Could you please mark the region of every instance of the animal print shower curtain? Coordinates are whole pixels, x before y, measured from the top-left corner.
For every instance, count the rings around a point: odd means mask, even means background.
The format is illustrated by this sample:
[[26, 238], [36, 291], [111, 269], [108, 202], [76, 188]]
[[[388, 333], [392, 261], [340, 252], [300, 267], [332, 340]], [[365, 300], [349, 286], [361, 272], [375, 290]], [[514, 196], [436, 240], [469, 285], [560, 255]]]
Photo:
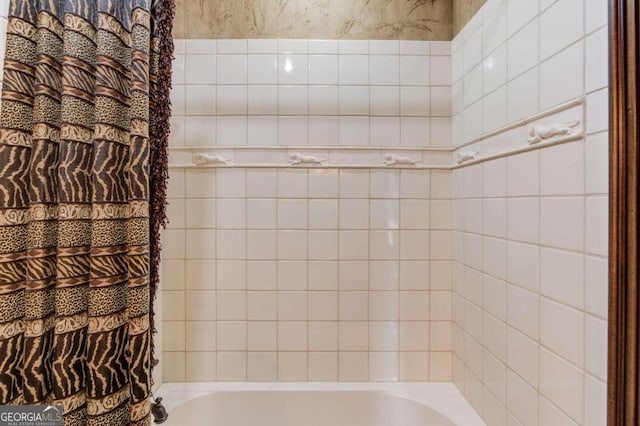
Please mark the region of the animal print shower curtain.
[[172, 44], [170, 36], [174, 10], [173, 0], [12, 0], [9, 15], [0, 118], [0, 404], [43, 404], [63, 406], [65, 425], [149, 425], [152, 337], [152, 299], [157, 279], [158, 231], [164, 222], [164, 199]]

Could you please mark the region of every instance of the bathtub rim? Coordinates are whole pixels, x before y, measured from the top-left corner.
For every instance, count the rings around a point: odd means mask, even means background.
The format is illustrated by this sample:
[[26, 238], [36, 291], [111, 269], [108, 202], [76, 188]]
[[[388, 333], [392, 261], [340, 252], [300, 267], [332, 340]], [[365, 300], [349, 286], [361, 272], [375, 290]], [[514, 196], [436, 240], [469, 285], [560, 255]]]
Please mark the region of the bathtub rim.
[[426, 406], [434, 410], [455, 424], [462, 426], [487, 426], [454, 384], [449, 382], [395, 383], [375, 382], [227, 382], [186, 382], [182, 383], [163, 383], [153, 395], [163, 398], [163, 403], [171, 416], [173, 409], [182, 404], [215, 392], [279, 392], [288, 391], [303, 392], [307, 391], [334, 392], [364, 391], [381, 392], [397, 397], [404, 398]]

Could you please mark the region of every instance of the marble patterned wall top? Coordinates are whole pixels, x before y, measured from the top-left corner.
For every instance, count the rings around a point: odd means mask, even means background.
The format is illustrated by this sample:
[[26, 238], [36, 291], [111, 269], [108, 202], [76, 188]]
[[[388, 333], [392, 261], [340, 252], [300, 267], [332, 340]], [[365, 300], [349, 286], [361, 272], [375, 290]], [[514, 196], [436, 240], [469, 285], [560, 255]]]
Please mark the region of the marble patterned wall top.
[[486, 0], [453, 0], [453, 36], [457, 35], [460, 31], [486, 2]]
[[233, 38], [372, 39], [437, 40], [452, 40], [452, 30], [453, 14], [452, 0], [176, 0], [177, 12], [173, 37], [190, 39]]

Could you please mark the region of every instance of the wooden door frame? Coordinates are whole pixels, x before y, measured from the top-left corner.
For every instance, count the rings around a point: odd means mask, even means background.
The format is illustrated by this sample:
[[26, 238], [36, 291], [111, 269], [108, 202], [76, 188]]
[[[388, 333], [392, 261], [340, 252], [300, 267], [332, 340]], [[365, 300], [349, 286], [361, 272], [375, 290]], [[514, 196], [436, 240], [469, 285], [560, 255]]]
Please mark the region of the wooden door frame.
[[609, 320], [608, 413], [608, 426], [637, 426], [640, 419], [638, 415], [639, 352], [638, 348], [639, 322], [639, 304], [638, 225], [639, 213], [638, 174], [640, 170], [638, 83], [639, 14], [640, 10], [636, 0], [609, 0], [610, 59], [610, 144], [609, 275]]

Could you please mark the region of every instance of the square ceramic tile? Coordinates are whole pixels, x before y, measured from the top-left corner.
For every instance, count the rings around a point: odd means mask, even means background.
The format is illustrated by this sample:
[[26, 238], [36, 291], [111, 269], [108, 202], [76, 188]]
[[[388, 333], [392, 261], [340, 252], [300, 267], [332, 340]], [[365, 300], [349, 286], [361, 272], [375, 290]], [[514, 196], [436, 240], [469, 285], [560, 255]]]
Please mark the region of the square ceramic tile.
[[396, 117], [372, 117], [370, 121], [370, 144], [374, 146], [396, 146], [400, 145], [400, 119]]
[[[430, 121], [428, 118], [412, 117], [403, 117], [401, 123], [401, 146], [422, 147], [430, 146]], [[448, 144], [446, 127], [442, 135], [437, 135], [437, 140], [441, 143]]]
[[[400, 89], [401, 115], [406, 116], [429, 116], [431, 107], [430, 100], [430, 90], [426, 87], [412, 87], [402, 86]], [[447, 108], [441, 104], [446, 101], [446, 94], [442, 91], [442, 96], [437, 99], [440, 111], [444, 111]]]
[[361, 55], [341, 55], [339, 59], [339, 81], [341, 85], [368, 85], [370, 81], [369, 78], [369, 57]]
[[[417, 55], [429, 55], [430, 51], [430, 44], [434, 46], [434, 42], [420, 41], [400, 40], [400, 54]], [[439, 43], [435, 43], [437, 48], [438, 49], [434, 49], [434, 55], [438, 52], [437, 54], [448, 55], [448, 51], [445, 46], [441, 46]], [[442, 43], [447, 45], [449, 43]]]
[[369, 201], [364, 199], [341, 199], [339, 207], [339, 225], [340, 229], [369, 229]]
[[275, 351], [277, 348], [277, 326], [275, 321], [265, 322], [267, 321], [249, 321], [247, 324], [248, 348], [249, 351]]
[[[333, 292], [319, 291], [317, 292], [310, 292], [308, 295], [308, 319], [311, 321], [337, 321], [338, 317], [338, 292]], [[332, 330], [334, 329], [327, 326], [323, 328], [330, 336], [334, 335]], [[337, 344], [337, 327], [335, 330], [335, 339], [329, 339]], [[336, 327], [336, 322], [330, 322], [331, 327]], [[331, 350], [333, 347], [328, 347], [320, 350]]]
[[187, 55], [185, 61], [185, 84], [216, 84], [216, 57], [213, 55]]
[[607, 2], [602, 0], [587, 0], [585, 4], [586, 24], [586, 32], [589, 33], [595, 29], [607, 24]]
[[517, 0], [513, 0], [507, 3], [507, 10], [508, 34], [509, 36], [515, 33], [528, 23], [533, 18], [538, 14], [539, 6], [537, 1]]
[[308, 57], [305, 55], [280, 55], [278, 60], [279, 80], [279, 84], [307, 84], [309, 71], [308, 68]]
[[328, 85], [334, 85], [338, 83], [338, 55], [311, 55], [309, 58], [309, 84]]
[[539, 175], [540, 171], [539, 160], [539, 151], [534, 151], [526, 153], [510, 156], [507, 160], [507, 170], [508, 196], [526, 196], [537, 195], [539, 192]]
[[586, 120], [587, 126], [587, 133], [590, 134], [608, 130], [609, 117], [608, 98], [608, 89], [603, 89], [587, 96], [587, 116]]
[[186, 323], [186, 329], [185, 333], [186, 343], [186, 352], [199, 352], [216, 351], [216, 331], [215, 322], [211, 321], [192, 321]]
[[399, 115], [400, 109], [400, 89], [396, 86], [370, 86], [370, 114], [376, 116], [390, 116]]
[[606, 28], [602, 28], [588, 37], [585, 42], [585, 68], [586, 72], [585, 79], [585, 88], [587, 92], [605, 87], [609, 82], [609, 68], [606, 61], [598, 60], [607, 55], [608, 49], [608, 34]]
[[309, 54], [338, 54], [338, 40], [309, 40]]
[[191, 40], [186, 40], [181, 43], [184, 44], [184, 53], [193, 55], [198, 54], [215, 54], [216, 50], [216, 44], [215, 40], [201, 39], [195, 39]]
[[246, 335], [246, 321], [217, 321], [216, 325], [217, 327], [217, 345], [216, 347], [218, 351], [239, 351], [246, 350], [246, 344], [247, 340]]
[[296, 292], [282, 291], [278, 293], [278, 321], [301, 321], [307, 319], [307, 296], [306, 292]]
[[606, 321], [587, 315], [585, 325], [585, 337], [586, 341], [585, 352], [585, 368], [596, 377], [601, 380], [606, 380], [607, 376], [607, 348], [608, 330]]
[[541, 59], [545, 59], [584, 36], [584, 2], [580, 0], [559, 0], [540, 15], [540, 27], [541, 31], [540, 42], [540, 47]]
[[354, 291], [361, 290], [367, 290], [369, 286], [368, 261], [339, 261], [339, 287], [341, 291], [345, 291], [350, 290]]
[[448, 56], [432, 56], [430, 59], [430, 84], [436, 86], [451, 86], [451, 76], [452, 72], [451, 67], [451, 58]]
[[551, 107], [578, 97], [584, 93], [584, 44], [581, 42], [573, 45], [541, 64], [540, 69], [540, 109], [547, 109]]
[[369, 50], [370, 54], [379, 54], [392, 55], [400, 53], [400, 42], [396, 40], [370, 40], [369, 43]]
[[482, 43], [483, 53], [485, 54], [494, 50], [498, 46], [504, 42], [506, 38], [507, 28], [507, 5], [503, 3], [492, 11], [490, 15], [485, 14], [482, 32]]
[[365, 86], [340, 86], [339, 90], [340, 108], [340, 115], [344, 116], [347, 115], [369, 115], [369, 88]]
[[277, 352], [249, 352], [247, 355], [247, 380], [254, 382], [275, 382], [277, 379]]
[[580, 424], [583, 418], [583, 375], [579, 369], [552, 353], [543, 348], [540, 354], [540, 393], [565, 412], [570, 415], [573, 420]]
[[275, 170], [265, 169], [256, 169], [254, 170], [247, 170], [245, 179], [246, 183], [246, 196], [253, 198], [275, 198], [277, 191], [277, 175]]
[[186, 124], [184, 145], [196, 146], [215, 145], [216, 117], [196, 116], [192, 116], [190, 117], [186, 117]]
[[369, 117], [340, 116], [340, 145], [347, 146], [361, 146], [369, 144]]
[[217, 71], [217, 84], [247, 84], [247, 56], [243, 55], [218, 55], [216, 59]]
[[313, 260], [309, 262], [308, 268], [309, 272], [308, 283], [308, 288], [311, 290], [324, 291], [333, 290], [337, 290], [339, 286], [339, 270], [338, 263], [332, 260], [328, 261], [317, 261]]
[[309, 198], [337, 198], [339, 194], [339, 169], [324, 170], [320, 169], [318, 170], [309, 170], [308, 180], [309, 190]]
[[306, 145], [308, 140], [308, 122], [306, 117], [278, 117], [278, 145], [290, 146], [293, 145]]
[[218, 115], [243, 115], [247, 113], [247, 90], [246, 86], [217, 86], [217, 111]]
[[[523, 419], [524, 423], [519, 424], [538, 424], [538, 391], [527, 383], [513, 372], [509, 370], [507, 378], [507, 405], [512, 413], [519, 419]], [[510, 423], [514, 425], [519, 423]]]
[[481, 31], [477, 30], [465, 41], [464, 46], [464, 56], [463, 54], [464, 62], [464, 74], [470, 70], [475, 66], [481, 62], [483, 53], [482, 50], [482, 40]]
[[540, 343], [557, 354], [579, 367], [584, 366], [585, 330], [585, 319], [583, 313], [545, 298], [541, 298], [540, 313]]
[[309, 137], [308, 144], [312, 146], [316, 146], [337, 145], [339, 142], [339, 117], [321, 117], [309, 117], [309, 128], [308, 126]]
[[217, 357], [217, 381], [242, 381], [246, 380], [246, 371], [247, 359], [246, 361], [247, 353], [245, 352], [218, 352]]
[[583, 250], [585, 239], [585, 217], [584, 213], [585, 201], [583, 197], [571, 197], [549, 198], [544, 197], [540, 201], [540, 242], [545, 245], [560, 248], [572, 250]]
[[277, 84], [278, 80], [277, 67], [277, 55], [248, 55], [248, 84]]
[[339, 95], [338, 97], [339, 90], [337, 86], [310, 86], [308, 95], [309, 99], [309, 113], [317, 115], [337, 115], [339, 111]]
[[[432, 115], [436, 117], [451, 117], [451, 90], [447, 87], [432, 87], [430, 92], [431, 98], [431, 103], [430, 110]], [[424, 96], [425, 92], [420, 94]]]
[[585, 247], [587, 252], [603, 256], [607, 256], [608, 252], [608, 243], [609, 239], [608, 228], [608, 197], [604, 196], [595, 196], [586, 198], [586, 224]]
[[[390, 56], [388, 55], [372, 55], [369, 57], [370, 67], [370, 85], [398, 85], [400, 82], [400, 72], [399, 57], [395, 55]], [[421, 58], [426, 59], [426, 56]]]
[[370, 290], [380, 290], [394, 291], [399, 288], [399, 261], [371, 261], [369, 264], [369, 275], [370, 279], [369, 286]]
[[287, 260], [298, 260], [307, 259], [307, 245], [308, 247], [306, 231], [302, 230], [282, 230], [278, 232], [278, 259]]
[[370, 380], [375, 381], [398, 381], [398, 353], [390, 352], [371, 352], [369, 356]]
[[277, 118], [268, 116], [251, 116], [247, 118], [247, 145], [252, 146], [272, 146], [277, 145]]
[[282, 351], [307, 351], [307, 322], [278, 322], [278, 349]]
[[277, 319], [277, 293], [274, 291], [249, 291], [247, 294], [247, 319], [251, 321], [265, 321], [269, 320], [274, 321]]
[[275, 114], [277, 113], [278, 99], [278, 91], [277, 86], [262, 85], [264, 86], [249, 86], [248, 89], [247, 101], [248, 105], [248, 113], [252, 115], [261, 115]]
[[366, 40], [338, 40], [339, 48], [339, 54], [369, 54], [369, 42]]
[[218, 284], [216, 287], [217, 290], [244, 290], [246, 287], [246, 264], [245, 260], [220, 260], [216, 262], [216, 269], [217, 275], [216, 280]]
[[247, 117], [217, 117], [216, 136], [216, 141], [218, 146], [239, 146], [247, 144]]
[[[471, 69], [464, 77], [464, 93], [463, 97], [464, 101], [464, 107], [467, 107], [481, 98], [483, 93], [483, 69], [492, 70], [494, 68], [487, 66], [479, 65]], [[497, 87], [499, 83], [498, 84], [492, 87]], [[487, 59], [488, 62], [491, 59]]]
[[507, 364], [509, 368], [516, 373], [530, 385], [536, 388], [538, 387], [539, 363], [538, 346], [538, 342], [535, 341], [515, 330], [509, 327], [507, 341]]
[[192, 85], [183, 87], [186, 88], [186, 103], [182, 99], [183, 102], [173, 103], [173, 108], [177, 108], [176, 114], [179, 115], [181, 105], [183, 114], [186, 112], [186, 115], [215, 115], [216, 97], [216, 87], [212, 85]]
[[508, 64], [509, 80], [514, 78], [531, 68], [538, 63], [539, 29], [539, 20], [535, 19], [521, 29], [513, 36], [508, 40]]
[[254, 260], [275, 260], [277, 256], [276, 230], [249, 230], [247, 233], [247, 258]]
[[535, 294], [509, 284], [508, 289], [508, 324], [525, 334], [532, 339], [537, 339], [539, 334], [539, 297]]
[[262, 54], [277, 53], [278, 49], [277, 40], [267, 39], [249, 39], [248, 42], [248, 53]]
[[430, 119], [430, 124], [431, 130], [429, 145], [434, 148], [448, 148], [452, 146], [452, 122], [451, 118], [443, 118], [435, 117]]
[[540, 177], [541, 179], [541, 193], [545, 195], [580, 194], [584, 193], [584, 143], [581, 141], [564, 144], [554, 147], [544, 149], [540, 151], [540, 167], [543, 172]]
[[216, 41], [217, 46], [216, 47], [218, 54], [241, 54], [247, 52], [247, 40], [239, 39], [220, 39]]
[[278, 113], [282, 115], [306, 115], [309, 101], [308, 100], [308, 90], [306, 86], [279, 86]]
[[216, 377], [216, 353], [212, 352], [188, 352], [186, 355], [186, 380], [193, 382], [207, 382], [214, 381]]
[[482, 101], [483, 105], [483, 128], [485, 132], [497, 129], [507, 124], [507, 87], [503, 86], [484, 97]]
[[369, 377], [369, 365], [368, 352], [339, 352], [339, 381], [344, 382], [357, 382], [368, 381]]
[[539, 69], [536, 67], [514, 79], [509, 82], [508, 87], [508, 121], [513, 122], [517, 120], [525, 118], [538, 112], [539, 110]]
[[[431, 59], [427, 56], [408, 56], [404, 55], [400, 57], [400, 83], [404, 86], [426, 86], [430, 84], [434, 85], [441, 85], [440, 83], [432, 82], [430, 83]], [[445, 72], [449, 75], [446, 61], [448, 57], [445, 56], [437, 58], [440, 60], [433, 65], [439, 64], [440, 77], [444, 77]]]

